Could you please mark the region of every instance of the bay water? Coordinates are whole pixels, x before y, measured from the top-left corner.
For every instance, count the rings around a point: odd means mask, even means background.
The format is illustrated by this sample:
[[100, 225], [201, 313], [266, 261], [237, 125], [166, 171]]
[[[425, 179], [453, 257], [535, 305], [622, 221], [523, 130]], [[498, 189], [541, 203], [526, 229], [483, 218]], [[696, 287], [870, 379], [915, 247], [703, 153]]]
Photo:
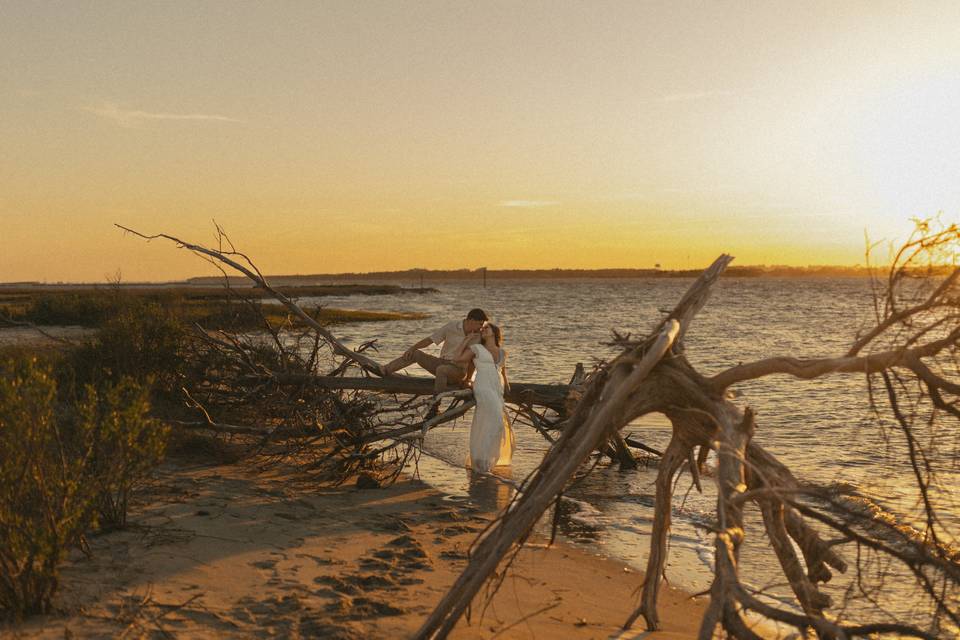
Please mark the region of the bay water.
[[[376, 337], [380, 362], [391, 359], [447, 321], [462, 318], [471, 307], [482, 307], [504, 331], [508, 375], [513, 382], [567, 383], [579, 362], [589, 369], [595, 360], [611, 360], [619, 351], [606, 345], [613, 330], [644, 336], [679, 300], [693, 280], [685, 278], [647, 279], [487, 280], [425, 282], [439, 289], [438, 294], [301, 298], [301, 304], [355, 309], [430, 313], [426, 320], [339, 325], [334, 332], [351, 347]], [[866, 378], [861, 374], [834, 374], [811, 381], [776, 375], [736, 386], [738, 404], [751, 406], [757, 413], [756, 441], [773, 453], [801, 479], [822, 483], [845, 483], [906, 522], [922, 522], [919, 499], [902, 435], [893, 428], [890, 418], [870, 411]], [[742, 362], [781, 355], [805, 358], [843, 356], [859, 331], [873, 320], [870, 281], [864, 278], [810, 278], [723, 278], [715, 285], [712, 298], [696, 319], [686, 338], [688, 360], [707, 376]], [[616, 466], [600, 466], [567, 493], [571, 501], [560, 521], [562, 535], [603, 555], [622, 559], [627, 567], [644, 568], [652, 520], [656, 464], [621, 473]], [[682, 475], [676, 484], [667, 579], [695, 593], [709, 588], [713, 538], [702, 526], [712, 521], [717, 500], [708, 477], [703, 495], [692, 489], [689, 475]], [[421, 478], [445, 492], [451, 501], [474, 500], [489, 508], [503, 508], [513, 492], [508, 484], [491, 480], [472, 480], [462, 465], [467, 453], [470, 414], [456, 423], [429, 432], [416, 470]], [[759, 514], [754, 510], [746, 515], [747, 538], [740, 568], [746, 582], [777, 600], [789, 600], [789, 591], [767, 542]], [[937, 473], [937, 500], [948, 535], [955, 539], [960, 526], [960, 499], [950, 488], [958, 486], [960, 431], [953, 425], [946, 429], [933, 463]], [[923, 619], [925, 612], [915, 586], [907, 575], [894, 568], [876, 604], [854, 597], [846, 614], [863, 614], [865, 609], [886, 609], [896, 619]], [[537, 467], [549, 445], [535, 430], [517, 425], [517, 450], [512, 468], [504, 472], [518, 483]], [[670, 438], [670, 424], [661, 416], [646, 416], [624, 430], [655, 448], [664, 449]], [[843, 601], [851, 580], [838, 577], [826, 589], [837, 602]], [[412, 375], [425, 374], [415, 365], [406, 371]], [[418, 286], [420, 282], [395, 281], [391, 284]], [[847, 557], [852, 575], [856, 558]]]

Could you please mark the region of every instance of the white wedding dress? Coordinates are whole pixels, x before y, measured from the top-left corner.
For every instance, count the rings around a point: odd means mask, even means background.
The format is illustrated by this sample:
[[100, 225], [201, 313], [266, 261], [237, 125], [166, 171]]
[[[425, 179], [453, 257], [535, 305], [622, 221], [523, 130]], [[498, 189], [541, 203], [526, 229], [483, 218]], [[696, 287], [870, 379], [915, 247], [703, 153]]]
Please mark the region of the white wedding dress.
[[500, 349], [498, 360], [494, 361], [490, 352], [483, 345], [470, 345], [475, 355], [474, 362], [476, 373], [473, 388], [476, 404], [470, 431], [470, 456], [467, 465], [475, 470], [487, 472], [497, 466], [510, 465], [515, 446], [513, 434], [506, 416], [503, 397], [504, 387], [502, 371], [504, 362], [504, 351]]

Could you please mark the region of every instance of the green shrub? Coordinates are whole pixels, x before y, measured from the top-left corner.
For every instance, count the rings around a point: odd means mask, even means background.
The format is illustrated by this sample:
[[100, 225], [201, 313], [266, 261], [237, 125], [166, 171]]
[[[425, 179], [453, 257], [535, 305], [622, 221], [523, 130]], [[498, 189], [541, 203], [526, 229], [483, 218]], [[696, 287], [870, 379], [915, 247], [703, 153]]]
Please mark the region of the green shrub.
[[185, 367], [182, 346], [187, 336], [185, 328], [172, 310], [158, 303], [141, 301], [134, 299], [118, 308], [115, 314], [103, 322], [97, 335], [91, 342], [73, 351], [71, 364], [78, 388], [91, 384], [98, 387], [106, 381], [117, 382], [126, 376], [141, 384], [152, 382], [158, 397], [177, 392], [182, 384]]
[[57, 403], [58, 388], [49, 366], [24, 358], [0, 364], [0, 610], [15, 618], [48, 611], [57, 586], [59, 566], [68, 548], [99, 523], [105, 527], [124, 526], [130, 492], [161, 459], [168, 431], [149, 417], [148, 387], [128, 378], [102, 384], [99, 391], [89, 384], [77, 403]]
[[54, 410], [57, 387], [49, 369], [40, 366], [33, 360], [17, 360], [4, 364], [0, 378], [0, 608], [16, 617], [47, 611], [57, 586], [58, 567], [68, 545], [75, 543], [93, 522], [97, 486], [87, 474], [88, 460], [83, 456], [77, 456], [64, 441]]
[[282, 324], [284, 317], [274, 312], [273, 305], [269, 305], [257, 300], [249, 303], [229, 299], [225, 300], [202, 301], [183, 307], [183, 314], [207, 329], [221, 329], [229, 331], [263, 330], [265, 317], [276, 325]]
[[88, 384], [98, 387], [107, 382], [115, 383], [124, 377], [132, 378], [141, 384], [152, 378], [158, 392], [154, 399], [172, 391], [178, 391], [181, 386], [184, 368], [183, 345], [188, 336], [181, 297], [161, 293], [148, 297], [116, 289], [105, 289], [91, 292], [46, 294], [36, 297], [21, 318], [40, 325], [76, 324], [99, 329], [91, 341], [69, 351], [61, 371], [61, 381], [67, 388], [81, 390]]
[[107, 384], [99, 392], [92, 386], [86, 386], [84, 397], [78, 404], [76, 431], [81, 446], [90, 447], [92, 452], [89, 472], [97, 479], [100, 489], [97, 498], [100, 529], [125, 527], [130, 493], [163, 458], [169, 430], [150, 417], [149, 386], [141, 385], [126, 377], [115, 385]]

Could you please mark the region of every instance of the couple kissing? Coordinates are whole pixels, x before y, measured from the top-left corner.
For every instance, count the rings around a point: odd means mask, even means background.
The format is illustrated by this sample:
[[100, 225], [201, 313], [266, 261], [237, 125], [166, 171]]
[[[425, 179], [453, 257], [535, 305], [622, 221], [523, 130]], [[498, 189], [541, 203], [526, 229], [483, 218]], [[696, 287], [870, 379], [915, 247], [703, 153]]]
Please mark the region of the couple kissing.
[[[487, 315], [482, 309], [476, 308], [469, 311], [464, 319], [449, 322], [413, 345], [401, 356], [383, 367], [384, 375], [391, 375], [415, 362], [435, 376], [434, 393], [439, 394], [453, 387], [464, 387], [473, 377], [473, 388], [476, 405], [470, 431], [470, 457], [467, 464], [476, 471], [489, 472], [493, 467], [510, 464], [514, 447], [513, 434], [506, 416], [504, 404], [504, 391], [509, 389], [505, 366], [506, 352], [503, 348], [502, 332], [498, 326], [490, 323]], [[432, 344], [442, 345], [439, 358], [421, 350]], [[434, 404], [425, 419], [430, 420], [438, 410], [438, 405]]]

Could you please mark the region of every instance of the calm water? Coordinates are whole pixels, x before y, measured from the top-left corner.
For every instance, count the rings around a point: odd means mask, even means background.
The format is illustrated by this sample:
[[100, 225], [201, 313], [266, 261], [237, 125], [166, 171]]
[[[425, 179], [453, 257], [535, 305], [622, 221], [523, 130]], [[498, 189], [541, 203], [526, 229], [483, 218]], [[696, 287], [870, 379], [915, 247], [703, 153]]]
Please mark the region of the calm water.
[[[530, 382], [567, 382], [579, 361], [589, 367], [593, 358], [609, 358], [616, 353], [604, 345], [613, 329], [644, 335], [679, 299], [692, 280], [489, 281], [485, 289], [480, 282], [441, 282], [438, 294], [313, 299], [329, 307], [425, 312], [433, 315], [429, 320], [340, 326], [336, 333], [350, 345], [378, 336], [382, 361], [392, 358], [447, 320], [462, 317], [471, 306], [483, 307], [504, 330], [511, 380]], [[821, 482], [846, 482], [875, 497], [882, 506], [906, 518], [916, 517], [917, 497], [911, 486], [902, 438], [889, 429], [887, 439], [868, 407], [865, 378], [859, 375], [836, 375], [809, 382], [778, 375], [738, 386], [741, 402], [757, 411], [756, 440], [790, 466], [797, 476]], [[868, 281], [860, 279], [721, 279], [707, 307], [700, 313], [687, 337], [688, 359], [706, 375], [742, 362], [777, 355], [814, 357], [842, 355], [869, 317], [870, 294]], [[613, 468], [599, 468], [570, 494], [580, 510], [565, 522], [568, 535], [603, 552], [641, 567], [645, 564], [656, 468], [622, 473]], [[699, 495], [694, 489], [680, 505], [690, 483], [688, 475], [678, 482], [671, 554], [688, 562], [677, 562], [672, 581], [697, 591], [708, 587], [713, 542], [692, 523], [710, 520], [715, 504], [714, 494]], [[422, 458], [420, 476], [453, 495], [502, 504], [510, 493], [495, 483], [470, 484], [463, 469]], [[773, 569], [758, 515], [747, 515], [748, 542], [744, 551], [744, 572], [758, 588], [780, 580]], [[470, 418], [430, 432], [425, 449], [453, 462], [464, 460]], [[534, 431], [520, 427], [517, 432], [518, 449], [511, 474], [521, 480], [538, 465], [547, 445]], [[651, 415], [626, 428], [648, 444], [663, 449], [670, 436], [669, 424], [661, 417]], [[942, 445], [947, 455], [936, 461], [942, 486], [950, 488], [958, 481], [956, 428]], [[960, 503], [947, 490], [938, 497], [946, 511], [946, 523], [954, 535], [960, 526]], [[906, 616], [915, 599], [906, 586], [887, 606]], [[700, 567], [694, 571], [682, 571], [682, 564]], [[843, 582], [835, 580], [835, 598]]]

